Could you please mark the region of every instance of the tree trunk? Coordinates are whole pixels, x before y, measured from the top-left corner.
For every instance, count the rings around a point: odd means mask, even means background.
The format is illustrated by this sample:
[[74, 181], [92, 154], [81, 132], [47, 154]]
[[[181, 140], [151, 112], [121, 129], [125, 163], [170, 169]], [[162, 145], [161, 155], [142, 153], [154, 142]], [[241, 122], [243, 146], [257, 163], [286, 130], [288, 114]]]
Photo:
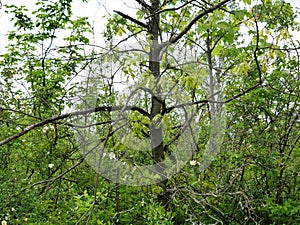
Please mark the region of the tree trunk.
[[[151, 118], [151, 123], [150, 127], [152, 148], [152, 155], [154, 164], [156, 164], [156, 172], [163, 176], [164, 171], [164, 167], [161, 163], [164, 159], [164, 150], [163, 137], [161, 125], [161, 120], [157, 115], [161, 114], [163, 108], [164, 100], [161, 95], [161, 88], [159, 84], [158, 84], [153, 91], [154, 95], [152, 95]], [[152, 0], [151, 3], [151, 12], [150, 12], [152, 16], [149, 22], [150, 47], [149, 64], [149, 68], [151, 75], [154, 75], [155, 83], [159, 81], [160, 77], [160, 57], [161, 47], [159, 43], [159, 30], [160, 14], [156, 12], [160, 10], [160, 0]]]

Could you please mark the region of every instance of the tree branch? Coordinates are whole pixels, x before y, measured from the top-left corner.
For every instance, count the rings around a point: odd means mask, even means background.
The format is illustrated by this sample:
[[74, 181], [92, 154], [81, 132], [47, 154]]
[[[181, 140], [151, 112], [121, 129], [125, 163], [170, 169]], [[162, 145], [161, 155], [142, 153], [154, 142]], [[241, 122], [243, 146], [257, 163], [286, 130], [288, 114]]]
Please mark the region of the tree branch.
[[0, 107], [0, 111], [7, 111], [14, 112], [20, 114], [24, 115], [22, 116], [27, 116], [31, 118], [38, 119], [36, 120], [41, 120], [41, 118], [31, 115], [25, 112], [21, 112], [23, 111], [8, 108], [4, 108]]
[[245, 89], [247, 90], [242, 90], [241, 92], [234, 96], [224, 101], [224, 103], [227, 103], [232, 101], [240, 97], [253, 90], [257, 88], [262, 84], [260, 83], [259, 83], [255, 85], [250, 87], [251, 88]]
[[254, 57], [257, 69], [258, 69], [259, 81], [261, 85], [263, 81], [262, 80], [262, 73], [259, 62], [257, 53], [259, 49], [259, 32], [258, 23], [256, 18], [254, 14], [255, 25], [256, 27], [256, 45], [254, 53]]
[[158, 12], [153, 13], [145, 18], [148, 19], [153, 16], [157, 14], [160, 14], [164, 12], [171, 11], [175, 11], [180, 9], [184, 7], [194, 1], [196, 0], [191, 0], [178, 7], [169, 8], [157, 11]]
[[46, 119], [42, 121], [35, 124], [30, 125], [24, 129], [24, 130], [1, 141], [0, 142], [0, 146], [1, 146], [10, 142], [24, 135], [30, 131], [34, 129], [59, 120], [65, 119], [70, 117], [84, 115], [88, 114], [102, 111], [103, 112], [109, 112], [121, 110], [128, 110], [137, 111], [144, 115], [150, 118], [150, 114], [146, 111], [141, 108], [134, 106], [100, 106], [98, 107], [92, 108], [85, 110], [78, 111], [64, 114]]
[[137, 20], [138, 19], [133, 18], [130, 16], [119, 11], [114, 10], [114, 12], [115, 12], [124, 18], [129, 20], [135, 23], [136, 24], [141, 26], [147, 29], [148, 29], [148, 25], [142, 22]]
[[137, 2], [143, 7], [149, 10], [151, 9], [150, 5], [149, 5], [143, 0], [134, 0]]
[[197, 21], [206, 15], [212, 12], [217, 9], [221, 8], [224, 5], [233, 0], [224, 0], [219, 3], [204, 11], [192, 19], [192, 21], [177, 35], [172, 37], [168, 42], [172, 44], [175, 43], [186, 34]]

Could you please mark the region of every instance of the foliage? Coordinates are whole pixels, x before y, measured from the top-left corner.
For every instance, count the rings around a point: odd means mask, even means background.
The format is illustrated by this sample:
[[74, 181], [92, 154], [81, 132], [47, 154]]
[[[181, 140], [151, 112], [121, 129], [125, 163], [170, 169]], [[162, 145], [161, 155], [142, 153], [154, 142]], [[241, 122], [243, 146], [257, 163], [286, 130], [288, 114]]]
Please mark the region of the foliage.
[[[297, 11], [290, 4], [281, 0], [241, 1], [151, 1], [136, 0], [128, 3], [137, 6], [135, 15], [117, 11], [106, 20], [105, 29], [101, 35], [103, 43], [93, 43], [92, 35], [94, 28], [87, 18], [73, 15], [72, 0], [36, 0], [34, 9], [28, 9], [24, 6], [6, 5], [5, 8], [15, 27], [7, 35], [8, 43], [0, 61], [0, 193], [0, 218], [11, 224], [299, 224], [300, 128], [299, 42], [295, 38], [300, 29], [296, 19]], [[143, 186], [129, 186], [121, 181], [134, 179], [112, 171], [118, 182], [114, 182], [97, 171], [118, 164], [116, 160], [123, 160], [123, 164], [132, 169], [131, 174], [138, 174], [141, 165], [152, 165], [167, 158], [163, 166], [153, 168], [161, 173], [150, 172], [143, 174], [149, 180], [159, 180], [165, 174], [168, 178], [161, 183]], [[219, 153], [206, 169], [202, 163], [207, 157], [206, 151], [214, 129], [214, 123], [220, 102], [226, 107], [226, 128], [222, 137], [217, 136], [213, 141], [224, 140]], [[186, 152], [191, 152], [188, 162], [184, 163], [172, 157], [188, 123], [193, 116], [196, 111], [199, 128], [191, 144], [187, 138]], [[182, 167], [175, 173], [168, 173], [166, 167]], [[102, 150], [95, 153], [93, 146], [98, 149], [109, 149], [107, 153]], [[127, 90], [121, 90], [122, 85], [127, 86]], [[114, 163], [104, 165], [109, 159]], [[135, 151], [144, 147], [147, 151]], [[162, 142], [157, 144], [155, 137]]]

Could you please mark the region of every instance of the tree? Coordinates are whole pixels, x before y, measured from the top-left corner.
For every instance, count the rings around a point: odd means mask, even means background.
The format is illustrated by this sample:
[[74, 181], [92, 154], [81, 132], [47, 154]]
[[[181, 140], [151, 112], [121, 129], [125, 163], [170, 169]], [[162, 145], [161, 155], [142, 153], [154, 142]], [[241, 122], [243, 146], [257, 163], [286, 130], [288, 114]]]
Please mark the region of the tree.
[[[108, 19], [103, 35], [106, 45], [102, 47], [90, 42], [88, 36], [93, 30], [86, 18], [72, 18], [71, 0], [46, 1], [40, 0], [36, 2], [37, 9], [30, 15], [25, 7], [6, 6], [14, 16], [16, 30], [8, 34], [9, 44], [1, 62], [2, 92], [1, 99], [1, 138], [2, 178], [8, 180], [0, 187], [7, 195], [3, 197], [3, 215], [13, 207], [16, 211], [10, 219], [16, 221], [23, 216], [35, 223], [59, 223], [60, 219], [70, 223], [111, 224], [212, 224], [293, 223], [297, 221], [298, 208], [299, 144], [299, 59], [297, 42], [293, 40], [292, 31], [299, 31], [295, 12], [290, 4], [280, 1], [265, 0], [253, 6], [249, 0], [238, 3], [231, 0], [215, 1], [183, 1], [135, 0], [132, 4], [137, 7], [135, 16], [118, 11]], [[70, 31], [63, 39], [65, 44], [57, 46], [60, 31]], [[118, 82], [134, 83], [121, 93]], [[81, 71], [86, 71], [84, 80], [71, 82], [74, 78], [82, 75]], [[18, 192], [12, 192], [11, 184], [16, 184]], [[31, 207], [24, 207], [23, 201], [28, 201]], [[226, 130], [224, 122], [225, 114], [227, 118]], [[130, 48], [131, 39], [136, 43]], [[58, 207], [60, 214], [54, 213]]]

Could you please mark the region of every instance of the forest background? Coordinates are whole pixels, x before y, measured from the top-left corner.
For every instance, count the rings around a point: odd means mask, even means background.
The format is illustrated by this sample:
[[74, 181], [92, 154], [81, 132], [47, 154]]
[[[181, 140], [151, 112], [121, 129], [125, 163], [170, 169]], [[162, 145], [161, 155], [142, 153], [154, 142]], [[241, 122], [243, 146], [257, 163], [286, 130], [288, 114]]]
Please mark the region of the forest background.
[[1, 1], [1, 37], [0, 82], [0, 220], [12, 224], [299, 224], [300, 132], [300, 115], [299, 13], [294, 6], [299, 1], [267, 0], [217, 1], [191, 0], [137, 0], [112, 4], [104, 1], [38, 0], [21, 3], [17, 1]]

